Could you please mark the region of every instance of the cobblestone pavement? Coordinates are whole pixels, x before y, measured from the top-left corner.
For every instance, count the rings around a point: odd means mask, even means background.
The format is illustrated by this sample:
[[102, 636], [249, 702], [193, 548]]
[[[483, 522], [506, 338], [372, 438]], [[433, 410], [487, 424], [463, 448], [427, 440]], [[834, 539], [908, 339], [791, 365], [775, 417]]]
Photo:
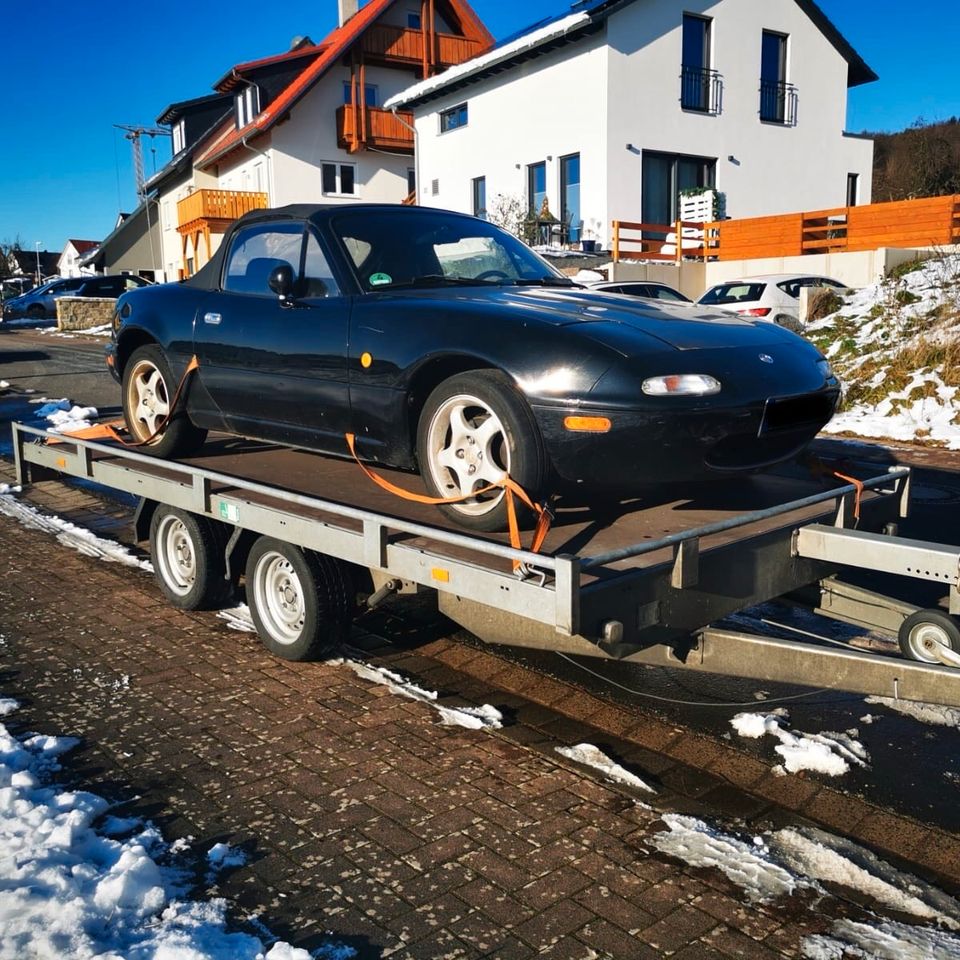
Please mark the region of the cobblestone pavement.
[[[319, 946], [330, 933], [356, 947], [359, 957], [461, 958], [654, 958], [798, 957], [804, 935], [824, 931], [839, 917], [863, 918], [863, 906], [835, 897], [804, 894], [770, 905], [743, 905], [740, 891], [716, 871], [694, 869], [654, 852], [648, 840], [662, 826], [658, 814], [615, 786], [597, 781], [543, 749], [544, 732], [582, 734], [584, 729], [513, 694], [457, 669], [456, 646], [440, 639], [432, 644], [439, 657], [426, 674], [446, 703], [493, 703], [508, 716], [528, 718], [495, 732], [440, 726], [435, 711], [361, 679], [342, 664], [289, 664], [268, 656], [254, 635], [232, 632], [214, 614], [177, 612], [168, 605], [148, 574], [78, 555], [51, 538], [0, 515], [0, 621], [3, 691], [23, 702], [16, 727], [84, 738], [65, 766], [64, 779], [122, 803], [121, 813], [150, 817], [170, 839], [189, 836], [200, 853], [221, 840], [245, 848], [249, 862], [222, 879], [216, 892], [231, 899], [238, 917], [255, 911], [282, 937], [308, 949]], [[31, 490], [36, 501], [107, 531], [129, 512], [125, 506], [104, 510], [97, 497], [59, 483], [43, 483]], [[392, 662], [401, 667], [409, 655], [397, 652]], [[526, 723], [539, 710], [537, 730]]]

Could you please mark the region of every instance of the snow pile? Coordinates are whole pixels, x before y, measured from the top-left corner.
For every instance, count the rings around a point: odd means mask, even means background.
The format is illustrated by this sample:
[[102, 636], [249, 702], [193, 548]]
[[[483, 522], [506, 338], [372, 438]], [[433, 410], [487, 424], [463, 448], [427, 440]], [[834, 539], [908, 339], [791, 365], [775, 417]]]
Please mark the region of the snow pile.
[[35, 411], [36, 416], [47, 420], [49, 424], [49, 429], [55, 432], [64, 433], [88, 427], [98, 418], [99, 414], [95, 407], [83, 407], [72, 404], [67, 398], [56, 400], [48, 400]]
[[117, 562], [127, 566], [136, 567], [152, 573], [154, 569], [149, 561], [137, 558], [124, 546], [116, 542], [99, 537], [89, 530], [71, 523], [56, 515], [45, 515], [32, 507], [16, 500], [8, 490], [0, 490], [0, 513], [18, 521], [25, 527], [53, 534], [59, 542], [85, 555], [110, 562]]
[[813, 828], [781, 829], [769, 837], [769, 844], [779, 861], [795, 873], [809, 881], [829, 881], [868, 896], [879, 904], [903, 914], [909, 914], [923, 920], [934, 921], [951, 929], [960, 929], [960, 905], [957, 901], [912, 875], [898, 870], [864, 848], [850, 841]]
[[[19, 741], [0, 723], [0, 930], [0, 960], [40, 957], [162, 958], [177, 960], [310, 960], [310, 954], [280, 942], [268, 950], [258, 937], [226, 931], [226, 902], [218, 899], [204, 903], [184, 900], [183, 871], [171, 862], [171, 851], [154, 827], [144, 827], [140, 821], [112, 821], [113, 828], [140, 830], [121, 842], [101, 833], [93, 826], [109, 807], [105, 799], [89, 793], [60, 791], [43, 783], [58, 766], [55, 757], [78, 742], [69, 738], [31, 736]], [[340, 958], [354, 955], [352, 949], [338, 945]]]
[[596, 770], [603, 774], [607, 779], [652, 794], [657, 792], [639, 777], [623, 768], [612, 760], [602, 751], [594, 745], [587, 743], [582, 743], [571, 747], [555, 747], [556, 752], [567, 758]]
[[739, 713], [729, 721], [740, 736], [756, 739], [770, 734], [781, 742], [774, 750], [783, 757], [783, 764], [774, 768], [775, 773], [797, 773], [803, 769], [838, 777], [848, 772], [851, 763], [866, 768], [869, 758], [866, 749], [849, 733], [826, 732], [817, 734], [790, 731], [786, 725], [789, 715], [782, 707], [768, 714]]
[[934, 441], [951, 449], [960, 449], [960, 271], [960, 254], [949, 254], [902, 267], [895, 275], [845, 297], [839, 311], [807, 325], [804, 333], [825, 352], [843, 382], [845, 394], [844, 409], [823, 429], [830, 433], [849, 432], [863, 437]]
[[10, 387], [10, 383], [5, 380], [0, 380], [0, 390], [8, 390]]
[[846, 920], [834, 922], [830, 936], [819, 935], [806, 938], [802, 943], [803, 957], [809, 960], [960, 960], [960, 939], [935, 929], [923, 928], [895, 922], [882, 922], [872, 925]]
[[710, 826], [698, 818], [666, 813], [662, 818], [669, 829], [653, 836], [648, 842], [661, 852], [681, 860], [695, 867], [712, 867], [718, 869], [742, 889], [750, 902], [762, 902], [793, 893], [797, 887], [803, 885], [784, 867], [774, 862], [762, 837], [755, 837], [752, 845]]
[[426, 94], [443, 87], [452, 81], [471, 75], [549, 41], [563, 36], [589, 22], [590, 16], [586, 13], [577, 13], [556, 20], [537, 30], [533, 30], [513, 40], [495, 47], [488, 52], [452, 67], [435, 76], [415, 84], [384, 102], [384, 108], [388, 110], [401, 106]]
[[357, 676], [374, 683], [386, 686], [393, 693], [428, 704], [439, 713], [443, 725], [454, 725], [472, 729], [498, 729], [502, 726], [503, 716], [497, 709], [487, 704], [477, 707], [445, 707], [436, 703], [438, 696], [436, 692], [426, 690], [386, 668], [373, 666], [351, 659], [328, 660], [331, 664], [348, 666]]
[[889, 709], [928, 724], [952, 727], [960, 729], [960, 709], [950, 707], [877, 696], [866, 697], [865, 703], [881, 705]]

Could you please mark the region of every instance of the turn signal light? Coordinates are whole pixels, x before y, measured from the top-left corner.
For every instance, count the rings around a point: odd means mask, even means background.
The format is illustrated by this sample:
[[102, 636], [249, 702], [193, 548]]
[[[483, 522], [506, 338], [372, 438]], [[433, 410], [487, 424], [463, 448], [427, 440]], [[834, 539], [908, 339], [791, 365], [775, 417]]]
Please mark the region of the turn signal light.
[[612, 427], [611, 419], [603, 417], [567, 416], [564, 420], [564, 427], [568, 430], [575, 432], [587, 432], [604, 433], [609, 432]]

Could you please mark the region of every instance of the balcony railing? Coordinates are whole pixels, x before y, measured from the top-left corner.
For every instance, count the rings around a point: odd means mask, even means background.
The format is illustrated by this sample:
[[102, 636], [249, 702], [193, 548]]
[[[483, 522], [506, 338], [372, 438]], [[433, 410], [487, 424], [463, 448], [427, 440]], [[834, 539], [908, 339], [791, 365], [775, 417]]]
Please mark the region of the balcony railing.
[[[424, 61], [424, 32], [416, 29], [381, 24], [371, 27], [363, 36], [363, 51], [368, 60], [419, 65]], [[474, 57], [482, 51], [481, 41], [443, 33], [434, 33], [435, 49], [433, 63], [443, 67], [453, 66]]]
[[[338, 108], [336, 117], [338, 144], [341, 148], [351, 150], [363, 149], [369, 147], [413, 154], [414, 150], [414, 137], [411, 128], [413, 124], [413, 113], [400, 112], [396, 115], [380, 108], [345, 105]], [[405, 126], [401, 120], [410, 126]]]
[[683, 109], [715, 115], [721, 113], [722, 103], [722, 81], [719, 72], [708, 68], [683, 65], [681, 76], [681, 105]]
[[789, 83], [761, 79], [760, 88], [760, 119], [765, 122], [778, 123], [787, 126], [794, 126], [797, 121], [797, 109], [798, 97], [796, 87]]
[[230, 222], [253, 210], [266, 208], [268, 203], [267, 194], [259, 192], [200, 189], [177, 202], [178, 230], [182, 233], [188, 232], [192, 226], [202, 221], [207, 221], [213, 227], [216, 221]]

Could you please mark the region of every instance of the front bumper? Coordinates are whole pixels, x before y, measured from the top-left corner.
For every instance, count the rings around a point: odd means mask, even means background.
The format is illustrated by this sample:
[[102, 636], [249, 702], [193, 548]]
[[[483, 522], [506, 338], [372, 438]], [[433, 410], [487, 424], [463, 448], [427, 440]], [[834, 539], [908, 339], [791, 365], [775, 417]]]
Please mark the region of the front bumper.
[[[694, 403], [669, 409], [665, 405], [629, 411], [582, 406], [560, 407], [533, 404], [533, 411], [555, 472], [563, 481], [625, 491], [644, 485], [695, 480], [761, 469], [789, 459], [801, 451], [831, 417], [839, 397], [839, 389], [828, 388], [800, 397], [758, 401], [751, 405], [727, 408]], [[572, 432], [564, 427], [565, 417], [608, 417], [613, 425], [607, 433]]]

